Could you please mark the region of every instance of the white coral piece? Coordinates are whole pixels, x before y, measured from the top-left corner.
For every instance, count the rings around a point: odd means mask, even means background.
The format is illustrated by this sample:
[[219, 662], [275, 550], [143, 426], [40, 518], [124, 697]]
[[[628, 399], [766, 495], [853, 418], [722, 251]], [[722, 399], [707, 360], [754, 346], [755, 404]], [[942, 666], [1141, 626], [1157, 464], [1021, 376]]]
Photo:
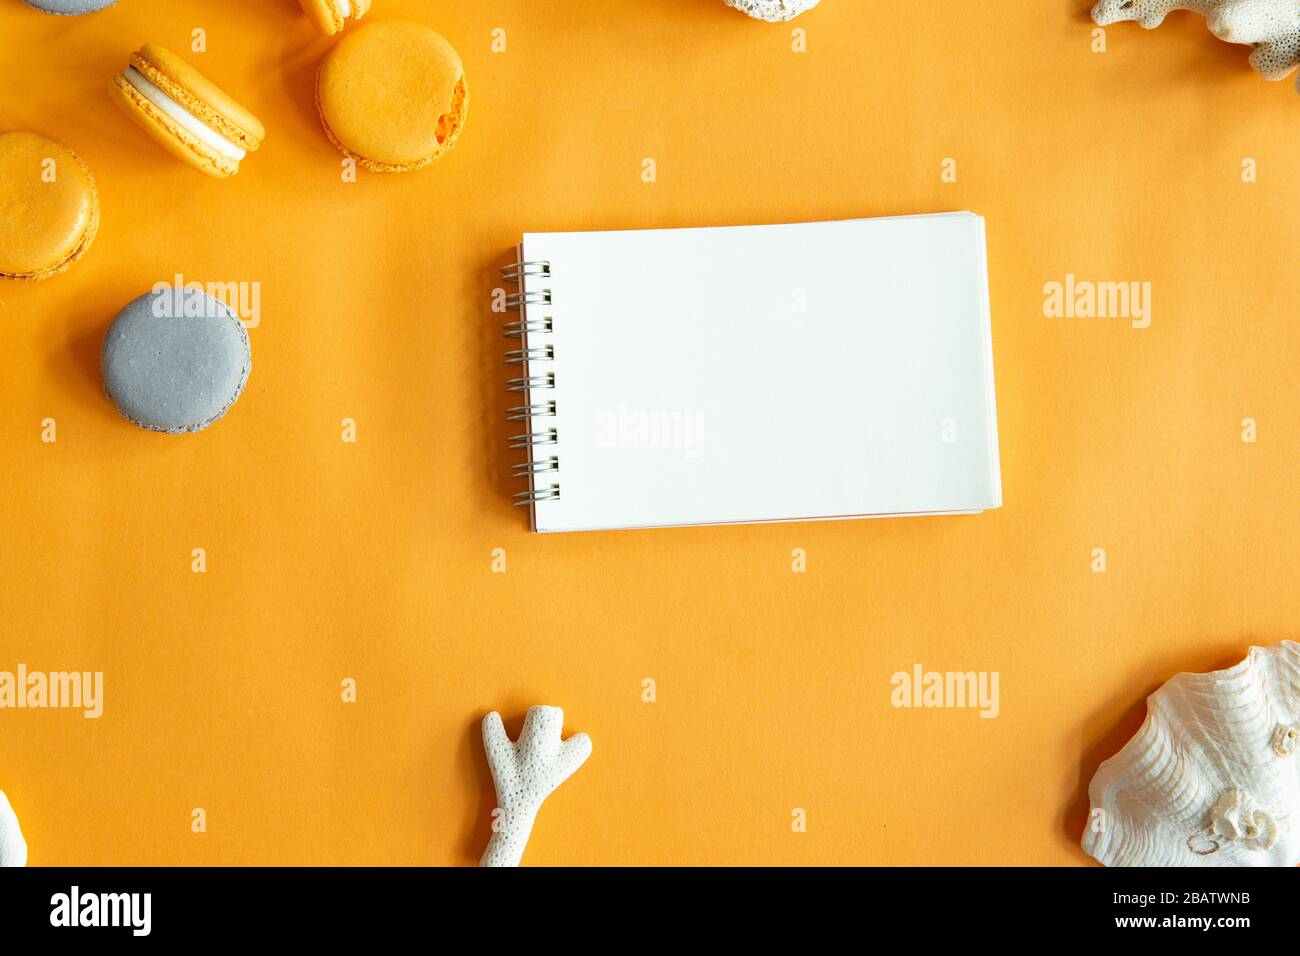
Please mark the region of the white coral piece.
[[772, 22], [788, 21], [816, 6], [821, 0], [723, 0], [727, 5], [743, 12], [756, 19]]
[[1117, 22], [1136, 21], [1145, 29], [1153, 29], [1159, 26], [1169, 13], [1178, 10], [1189, 10], [1206, 15], [1220, 0], [1099, 0], [1092, 9], [1092, 18], [1099, 25], [1106, 26]]
[[480, 866], [518, 866], [539, 809], [546, 797], [584, 763], [591, 753], [592, 746], [587, 734], [579, 733], [562, 742], [563, 712], [559, 707], [536, 706], [529, 708], [518, 741], [511, 743], [498, 712], [489, 713], [483, 720], [483, 739], [497, 795], [498, 807], [493, 814], [492, 835], [481, 861]]
[[1300, 66], [1300, 0], [1098, 0], [1092, 10], [1093, 21], [1103, 26], [1123, 21], [1135, 21], [1148, 30], [1155, 28], [1174, 10], [1190, 10], [1204, 15], [1211, 32], [1221, 40], [1253, 46], [1249, 64], [1263, 77], [1270, 80], [1282, 80]]
[[28, 856], [28, 847], [21, 831], [17, 817], [6, 795], [0, 790], [0, 867], [22, 867], [26, 865]]

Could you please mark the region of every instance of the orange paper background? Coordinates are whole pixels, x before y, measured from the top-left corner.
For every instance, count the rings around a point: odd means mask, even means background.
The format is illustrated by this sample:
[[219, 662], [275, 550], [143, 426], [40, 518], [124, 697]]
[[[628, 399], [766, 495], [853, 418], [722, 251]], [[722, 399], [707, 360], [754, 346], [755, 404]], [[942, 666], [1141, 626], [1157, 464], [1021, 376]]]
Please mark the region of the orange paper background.
[[[1117, 24], [1095, 54], [1085, 4], [826, 1], [791, 25], [758, 24], [712, 0], [457, 3], [376, 0], [371, 17], [411, 16], [436, 26], [463, 54], [472, 95], [467, 129], [453, 153], [420, 173], [345, 183], [313, 110], [313, 70], [332, 41], [315, 34], [292, 0], [128, 0], [95, 16], [56, 19], [0, 1], [0, 129], [31, 128], [70, 144], [95, 172], [103, 200], [103, 228], [84, 262], [44, 284], [1, 283], [0, 669], [104, 670], [106, 704], [99, 721], [60, 710], [0, 710], [0, 782], [21, 816], [34, 864], [466, 864], [483, 851], [493, 799], [477, 721], [498, 708], [515, 731], [528, 704], [555, 703], [595, 741], [593, 758], [546, 803], [524, 861], [533, 864], [1080, 864], [1087, 778], [1141, 722], [1144, 696], [1174, 672], [1231, 664], [1252, 644], [1296, 638], [1300, 325], [1296, 314], [1300, 96], [1249, 72], [1246, 49], [1215, 41], [1198, 16], [1176, 13], [1155, 33]], [[982, 516], [531, 536], [511, 494], [496, 273], [522, 230], [682, 226], [842, 218], [969, 208], [986, 216], [1005, 507]], [[260, 282], [263, 305], [248, 390], [226, 418], [200, 436], [143, 433], [119, 419], [101, 392], [97, 354], [108, 322], [126, 301], [180, 272], [189, 280]], [[145, 41], [180, 51], [261, 117], [269, 136], [232, 181], [208, 180], [171, 159], [108, 102], [106, 84]], [[1001, 672], [1001, 715], [890, 707], [891, 673], [923, 667]], [[1069, 273], [1084, 279], [1152, 282], [1152, 324], [1043, 317], [1043, 285]], [[192, 29], [206, 30], [207, 53], [188, 54]], [[339, 700], [344, 677], [359, 682], [355, 705]], [[356, 419], [358, 442], [340, 441], [341, 419]], [[207, 833], [190, 832], [194, 807], [207, 810]], [[207, 549], [207, 573], [191, 572], [193, 548]], [[1092, 549], [1106, 548], [1108, 572], [1092, 573]], [[40, 441], [43, 418], [57, 420], [57, 443]], [[491, 572], [492, 549], [506, 549], [508, 572]], [[807, 811], [807, 833], [791, 832], [792, 809]], [[1240, 440], [1245, 417], [1258, 421], [1258, 442]], [[807, 572], [791, 573], [792, 549], [806, 550]], [[957, 182], [940, 181], [944, 158], [957, 160]], [[806, 30], [807, 53], [792, 52], [792, 28]], [[643, 158], [656, 159], [657, 182], [641, 181]], [[1257, 183], [1240, 178], [1245, 157], [1257, 161]], [[490, 50], [495, 27], [506, 29], [507, 51]], [[657, 701], [641, 702], [645, 677], [657, 681]]]

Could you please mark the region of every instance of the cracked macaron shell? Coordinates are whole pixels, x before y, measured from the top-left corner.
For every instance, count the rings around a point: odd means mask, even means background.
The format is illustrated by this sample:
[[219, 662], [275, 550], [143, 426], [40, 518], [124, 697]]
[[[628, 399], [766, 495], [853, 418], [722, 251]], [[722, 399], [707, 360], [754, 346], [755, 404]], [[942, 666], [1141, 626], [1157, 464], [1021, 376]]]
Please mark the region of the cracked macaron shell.
[[100, 220], [100, 203], [94, 179], [84, 162], [68, 147], [31, 131], [0, 132], [0, 277], [37, 281], [62, 273], [85, 254], [97, 234]]
[[421, 168], [453, 148], [464, 125], [468, 107], [468, 89], [462, 62], [454, 47], [431, 27], [411, 21], [386, 20], [369, 22], [348, 34], [326, 55], [317, 73], [316, 103], [324, 129], [333, 146], [373, 172], [404, 172]]
[[101, 353], [101, 370], [106, 394], [125, 418], [143, 429], [175, 434], [199, 431], [221, 418], [241, 395], [251, 369], [251, 349], [247, 333], [237, 316], [225, 304], [199, 290], [164, 287], [134, 299], [115, 318], [107, 331]]
[[[165, 48], [154, 44], [147, 44], [129, 58], [129, 64], [155, 86], [205, 125], [247, 153], [257, 150], [265, 136], [264, 127], [254, 115], [199, 71]], [[240, 162], [222, 155], [179, 124], [146, 98], [119, 73], [114, 77], [110, 90], [116, 103], [143, 129], [175, 156], [211, 176], [223, 178], [238, 172]]]

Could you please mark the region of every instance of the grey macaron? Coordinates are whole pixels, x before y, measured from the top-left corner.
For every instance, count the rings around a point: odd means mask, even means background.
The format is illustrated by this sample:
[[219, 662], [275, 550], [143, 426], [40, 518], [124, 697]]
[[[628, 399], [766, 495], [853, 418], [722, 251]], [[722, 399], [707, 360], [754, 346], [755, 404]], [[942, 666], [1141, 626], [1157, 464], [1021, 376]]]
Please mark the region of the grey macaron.
[[248, 335], [235, 313], [227, 305], [196, 289], [163, 287], [134, 299], [113, 320], [105, 339], [100, 357], [105, 391], [123, 416], [141, 428], [173, 434], [201, 431], [223, 416], [241, 394], [251, 369], [251, 350]]
[[47, 13], [71, 16], [95, 12], [113, 5], [117, 0], [25, 0], [30, 6]]

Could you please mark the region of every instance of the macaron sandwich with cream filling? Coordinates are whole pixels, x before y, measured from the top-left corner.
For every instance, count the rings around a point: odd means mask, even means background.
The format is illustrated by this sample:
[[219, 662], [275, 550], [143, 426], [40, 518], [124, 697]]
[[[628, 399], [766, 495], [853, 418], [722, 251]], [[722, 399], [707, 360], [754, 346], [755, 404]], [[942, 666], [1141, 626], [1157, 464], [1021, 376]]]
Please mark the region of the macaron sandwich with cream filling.
[[359, 20], [370, 10], [371, 0], [299, 0], [300, 6], [318, 30], [328, 36], [333, 36], [343, 31], [347, 20]]
[[131, 56], [127, 68], [113, 79], [110, 92], [117, 105], [143, 129], [172, 154], [207, 175], [222, 178], [233, 176], [248, 153], [258, 149], [265, 135], [264, 128], [255, 116], [198, 71], [165, 48], [148, 43]]

